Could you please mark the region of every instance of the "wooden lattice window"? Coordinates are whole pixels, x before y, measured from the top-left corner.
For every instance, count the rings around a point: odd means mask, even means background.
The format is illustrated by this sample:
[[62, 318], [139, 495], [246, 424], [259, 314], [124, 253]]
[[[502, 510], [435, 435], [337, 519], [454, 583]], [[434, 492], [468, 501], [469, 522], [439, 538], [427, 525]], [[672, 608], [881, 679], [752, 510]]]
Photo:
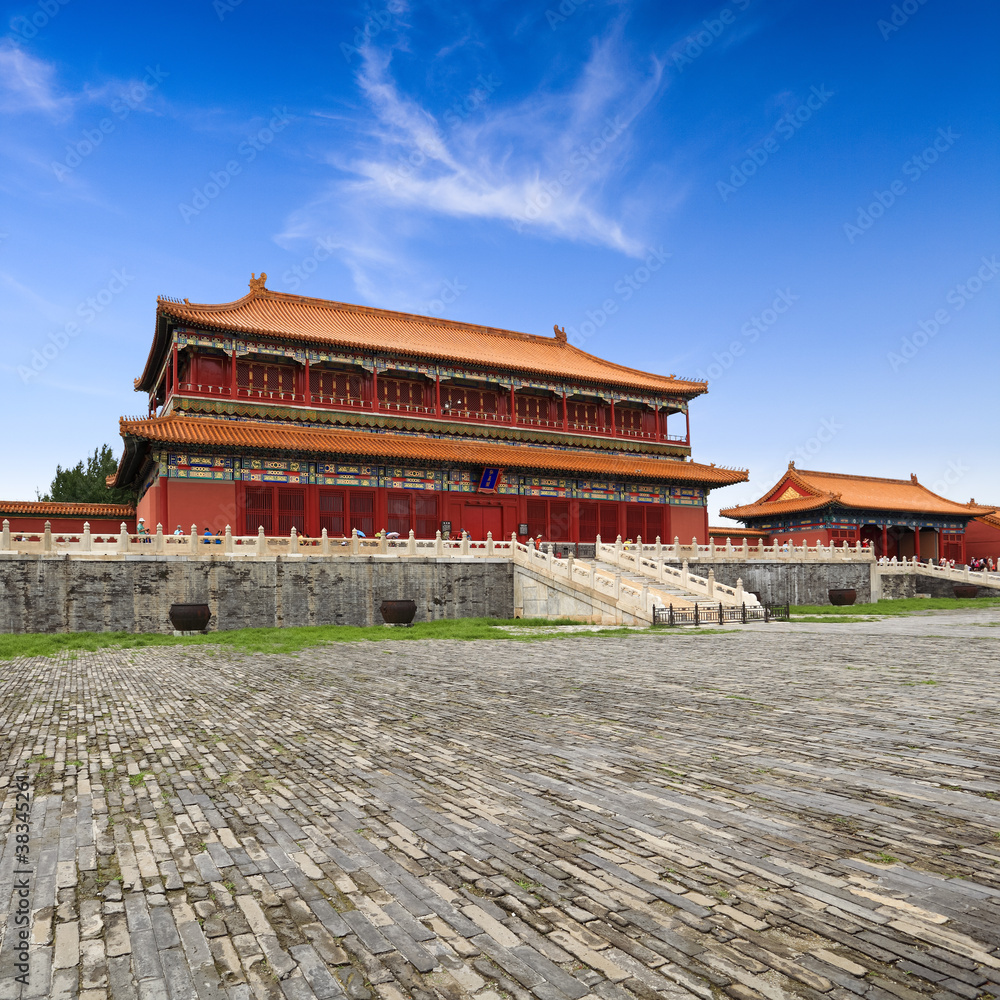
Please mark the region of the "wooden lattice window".
[[378, 397], [380, 402], [393, 406], [415, 407], [424, 405], [424, 384], [418, 380], [387, 378], [378, 378]]
[[547, 421], [551, 419], [550, 412], [550, 401], [548, 397], [531, 395], [516, 395], [515, 399], [517, 416], [519, 421]]
[[299, 535], [305, 531], [305, 490], [300, 488], [278, 487], [277, 492], [278, 526], [278, 535], [283, 536], [289, 536], [293, 527]]
[[269, 487], [259, 487], [247, 486], [245, 495], [246, 535], [257, 535], [260, 527], [263, 527], [265, 535], [273, 535], [273, 489]]
[[318, 492], [319, 510], [319, 523], [320, 531], [325, 528], [330, 537], [345, 537], [345, 491], [320, 488]]
[[411, 494], [404, 490], [390, 490], [387, 494], [387, 531], [395, 532], [404, 537], [408, 536], [411, 526]]
[[363, 397], [365, 379], [360, 375], [348, 372], [317, 368], [310, 368], [310, 395], [353, 401], [361, 401]]
[[599, 512], [600, 534], [603, 542], [612, 543], [616, 540], [618, 533], [618, 507], [617, 503], [600, 503], [599, 508]]
[[581, 542], [595, 543], [599, 528], [598, 515], [598, 504], [594, 502], [580, 502], [579, 507], [579, 537]]
[[427, 492], [425, 493], [417, 493], [414, 498], [415, 532], [416, 537], [425, 539], [435, 537], [439, 522], [438, 507], [438, 498], [435, 494]]
[[620, 406], [615, 408], [615, 418], [617, 426], [623, 433], [640, 433], [643, 429], [643, 410], [632, 407]]
[[372, 537], [374, 533], [374, 491], [351, 491], [349, 499], [350, 503], [350, 531], [356, 530], [363, 533], [367, 537]]
[[237, 367], [237, 388], [249, 390], [253, 393], [295, 393], [295, 370], [292, 366], [243, 361], [239, 361]]
[[599, 408], [597, 404], [578, 402], [567, 402], [567, 418], [570, 423], [578, 425], [583, 428], [596, 428], [599, 424]]
[[441, 386], [441, 393], [442, 410], [446, 411], [478, 413], [493, 416], [497, 414], [497, 395], [495, 391], [459, 386]]
[[549, 504], [549, 526], [548, 537], [554, 541], [568, 541], [570, 537], [570, 505], [568, 501], [552, 500]]

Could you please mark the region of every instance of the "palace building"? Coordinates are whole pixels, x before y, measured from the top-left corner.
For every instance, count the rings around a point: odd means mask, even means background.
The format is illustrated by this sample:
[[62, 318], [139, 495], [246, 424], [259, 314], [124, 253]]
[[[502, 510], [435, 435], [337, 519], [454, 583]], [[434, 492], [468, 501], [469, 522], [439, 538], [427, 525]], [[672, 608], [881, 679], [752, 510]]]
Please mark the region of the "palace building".
[[[746, 527], [765, 532], [770, 542], [802, 544], [868, 544], [878, 557], [947, 559], [963, 564], [967, 559], [966, 532], [970, 521], [993, 513], [992, 508], [954, 502], [938, 496], [919, 483], [915, 474], [906, 480], [798, 470], [792, 462], [778, 483], [756, 502], [719, 511], [722, 516], [741, 521]], [[741, 530], [733, 528], [732, 537], [743, 537]]]
[[384, 530], [423, 537], [467, 531], [474, 539], [517, 535], [569, 542], [593, 542], [597, 535], [707, 541], [707, 493], [747, 478], [747, 472], [691, 462], [688, 402], [706, 391], [706, 384], [637, 371], [597, 358], [568, 344], [563, 330], [546, 337], [275, 292], [266, 288], [263, 273], [241, 300], [208, 306], [159, 297], [152, 348], [135, 390], [148, 394], [148, 415], [120, 421], [126, 449], [111, 484], [139, 486], [137, 512], [152, 526], [219, 531], [229, 524], [235, 534], [319, 534], [324, 527], [331, 537]]

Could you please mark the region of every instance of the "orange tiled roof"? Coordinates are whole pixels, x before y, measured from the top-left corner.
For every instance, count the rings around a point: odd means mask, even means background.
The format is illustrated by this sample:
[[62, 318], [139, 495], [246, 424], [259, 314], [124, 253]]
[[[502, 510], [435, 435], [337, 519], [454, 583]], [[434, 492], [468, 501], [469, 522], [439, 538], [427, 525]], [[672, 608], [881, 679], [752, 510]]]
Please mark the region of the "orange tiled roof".
[[770, 532], [766, 529], [746, 528], [739, 528], [731, 526], [715, 527], [710, 526], [708, 530], [708, 536], [715, 536], [730, 537], [757, 536], [764, 537], [768, 536]]
[[722, 486], [747, 480], [746, 471], [667, 459], [507, 444], [422, 436], [291, 426], [279, 424], [171, 416], [120, 421], [122, 437], [166, 444], [264, 450], [307, 454], [357, 456], [377, 460], [426, 461], [536, 470], [546, 472], [632, 478]]
[[[241, 299], [226, 304], [196, 304], [158, 298], [157, 316], [199, 328], [279, 337], [285, 339], [474, 364], [617, 385], [688, 396], [707, 392], [706, 383], [657, 375], [627, 368], [588, 354], [567, 343], [564, 333], [555, 337], [539, 336], [472, 324], [271, 291], [263, 287], [262, 277], [251, 281], [251, 291]], [[137, 388], [147, 389], [158, 346], [155, 342], [144, 373], [136, 382]]]
[[[1000, 506], [991, 512], [977, 517], [976, 520], [988, 525], [991, 527], [1000, 529]], [[971, 500], [969, 506], [976, 506]]]
[[135, 509], [127, 505], [31, 501], [0, 501], [0, 514], [4, 515], [9, 514], [27, 516], [65, 516], [78, 517], [129, 518], [135, 515]]
[[[814, 471], [800, 470], [790, 464], [788, 471], [775, 486], [756, 502], [720, 511], [720, 515], [740, 520], [768, 517], [817, 509], [835, 504], [844, 507], [942, 515], [964, 514], [971, 517], [990, 512], [990, 508], [956, 503], [935, 494], [919, 483], [914, 475], [908, 480], [893, 479]], [[781, 487], [785, 487], [777, 499], [770, 499]]]

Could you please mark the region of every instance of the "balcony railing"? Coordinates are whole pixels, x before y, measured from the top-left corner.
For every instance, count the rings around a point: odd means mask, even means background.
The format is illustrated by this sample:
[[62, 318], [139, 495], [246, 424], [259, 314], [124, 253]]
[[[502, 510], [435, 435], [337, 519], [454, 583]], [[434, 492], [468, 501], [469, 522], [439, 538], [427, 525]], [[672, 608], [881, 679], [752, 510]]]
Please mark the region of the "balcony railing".
[[[286, 390], [272, 390], [237, 387], [236, 398], [289, 403], [339, 410], [360, 410], [389, 413], [404, 413], [464, 422], [492, 425], [503, 424], [508, 426], [542, 428], [598, 437], [649, 440], [688, 446], [690, 442], [686, 435], [666, 434], [658, 435], [653, 431], [616, 427], [613, 435], [608, 427], [602, 427], [595, 423], [570, 420], [524, 417], [513, 419], [507, 414], [442, 406], [440, 413], [435, 407], [415, 404], [380, 401], [376, 407], [371, 400], [328, 395], [312, 392], [307, 397], [304, 393]], [[195, 382], [179, 382], [177, 393], [211, 398], [232, 397], [232, 386]]]

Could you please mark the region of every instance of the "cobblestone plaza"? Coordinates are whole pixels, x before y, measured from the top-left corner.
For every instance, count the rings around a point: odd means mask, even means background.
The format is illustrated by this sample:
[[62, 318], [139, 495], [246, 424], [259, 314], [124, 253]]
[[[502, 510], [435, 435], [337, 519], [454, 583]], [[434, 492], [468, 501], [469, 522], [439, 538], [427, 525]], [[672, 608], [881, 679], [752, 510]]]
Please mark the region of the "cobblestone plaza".
[[[762, 626], [713, 634], [665, 633], [528, 642], [387, 642], [326, 645], [287, 655], [244, 655], [208, 645], [103, 651], [0, 663], [3, 758], [0, 997], [169, 998], [412, 1000], [623, 1000], [814, 997], [904, 1000], [1000, 995], [1000, 723], [997, 710], [1000, 612], [987, 608], [860, 624]], [[19, 950], [17, 913], [30, 911], [30, 945]], [[18, 838], [28, 800], [30, 834]]]

